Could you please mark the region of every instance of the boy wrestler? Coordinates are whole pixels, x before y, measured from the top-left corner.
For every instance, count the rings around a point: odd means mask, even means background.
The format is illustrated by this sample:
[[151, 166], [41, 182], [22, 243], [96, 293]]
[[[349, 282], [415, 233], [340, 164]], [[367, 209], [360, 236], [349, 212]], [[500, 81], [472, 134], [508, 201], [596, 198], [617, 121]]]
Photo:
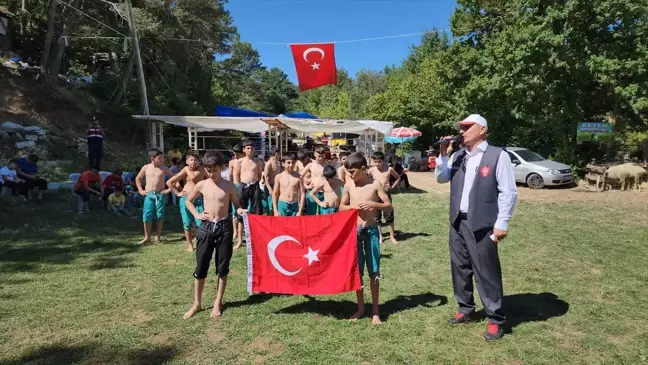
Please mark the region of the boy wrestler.
[[[368, 174], [382, 185], [386, 194], [391, 202], [391, 195], [390, 191], [398, 187], [401, 180], [400, 175], [391, 167], [385, 163], [385, 157], [383, 152], [377, 151], [372, 154], [373, 166], [368, 170]], [[380, 227], [382, 217], [383, 215], [389, 228], [390, 239], [393, 244], [399, 244], [395, 238], [394, 219], [394, 214], [393, 210], [386, 212], [377, 211], [376, 216], [377, 222]], [[394, 183], [390, 185], [390, 179], [393, 179]], [[380, 230], [380, 238], [382, 243], [382, 233]]]
[[298, 173], [294, 169], [297, 159], [295, 153], [287, 153], [282, 158], [283, 172], [276, 176], [272, 197], [273, 208], [275, 216], [301, 216], [305, 200], [305, 190], [304, 185]]
[[[244, 157], [238, 160], [237, 167], [235, 171], [235, 181], [240, 183], [239, 201], [242, 206], [253, 214], [262, 214], [261, 201], [261, 192], [259, 184], [262, 177], [263, 170], [261, 161], [254, 158], [254, 144], [252, 140], [247, 140], [242, 143]], [[238, 216], [238, 231], [243, 232], [243, 221], [242, 217]], [[241, 233], [239, 233], [239, 240], [233, 250], [239, 249], [242, 245]]]
[[[176, 175], [166, 182], [167, 187], [177, 196], [180, 197], [179, 205], [183, 226], [186, 243], [186, 250], [191, 253], [194, 249], [193, 242], [196, 232], [196, 227], [200, 226], [201, 221], [195, 219], [186, 207], [186, 201], [188, 193], [191, 192], [197, 183], [205, 179], [206, 175], [205, 171], [200, 165], [200, 158], [196, 153], [191, 152], [186, 155], [186, 166]], [[193, 202], [199, 212], [203, 212], [203, 203], [202, 198], [198, 198]], [[176, 187], [177, 183], [184, 179], [187, 180], [180, 193]]]
[[[338, 212], [343, 191], [344, 185], [343, 181], [336, 177], [336, 168], [332, 165], [326, 165], [323, 170], [324, 178], [321, 179], [315, 182], [313, 189], [310, 191], [310, 195], [313, 200], [319, 207], [319, 214], [330, 214]], [[320, 192], [324, 195], [321, 201], [318, 196]]]
[[[221, 316], [223, 295], [226, 287], [232, 253], [233, 227], [229, 211], [230, 204], [234, 204], [239, 215], [246, 213], [239, 205], [235, 184], [222, 178], [220, 173], [225, 163], [223, 155], [217, 151], [209, 151], [204, 155], [202, 163], [208, 178], [197, 183], [186, 199], [186, 207], [196, 219], [203, 221], [198, 230], [196, 256], [194, 303], [190, 310], [185, 313], [184, 318], [189, 318], [202, 310], [201, 300], [207, 274], [208, 274], [210, 262], [214, 253], [218, 280], [217, 296], [210, 317], [216, 318]], [[199, 212], [193, 202], [198, 196], [202, 196], [204, 204], [204, 212]]]
[[[143, 208], [144, 238], [138, 243], [143, 244], [149, 243], [152, 229], [152, 222], [156, 221], [156, 237], [154, 243], [159, 243], [164, 221], [166, 194], [170, 191], [166, 189], [165, 180], [165, 175], [171, 177], [175, 176], [170, 169], [163, 165], [164, 159], [164, 154], [159, 150], [154, 148], [149, 150], [150, 163], [143, 166], [136, 177], [136, 184], [140, 195], [144, 196]], [[144, 189], [142, 182], [143, 177], [147, 181]]]
[[[391, 203], [381, 184], [367, 175], [367, 161], [362, 153], [352, 153], [345, 162], [345, 167], [351, 178], [345, 187], [340, 208], [340, 212], [352, 209], [358, 209], [357, 233], [358, 263], [361, 277], [363, 274], [365, 262], [369, 276], [372, 300], [372, 323], [376, 325], [381, 324], [379, 313], [379, 288], [380, 266], [380, 249], [379, 230], [376, 220], [376, 210], [388, 211], [392, 209]], [[356, 321], [364, 315], [365, 309], [363, 289], [356, 291], [358, 306], [358, 310], [349, 320]]]

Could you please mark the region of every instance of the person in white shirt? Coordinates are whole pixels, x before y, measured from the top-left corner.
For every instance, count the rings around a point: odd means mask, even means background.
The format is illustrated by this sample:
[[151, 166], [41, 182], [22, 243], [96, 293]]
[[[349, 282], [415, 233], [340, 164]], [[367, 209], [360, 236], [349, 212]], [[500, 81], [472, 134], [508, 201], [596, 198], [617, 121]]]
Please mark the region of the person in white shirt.
[[454, 149], [451, 142], [452, 136], [441, 138], [445, 142], [440, 145], [435, 174], [438, 183], [450, 182], [450, 234], [449, 241], [451, 264], [451, 271], [455, 297], [459, 305], [459, 311], [448, 321], [452, 324], [464, 323], [474, 319], [475, 306], [472, 279], [475, 275], [478, 291], [488, 318], [488, 325], [484, 337], [487, 341], [502, 338], [505, 318], [501, 311], [503, 292], [502, 279], [497, 244], [508, 235], [508, 223], [512, 215], [517, 198], [517, 192], [510, 157], [504, 149], [498, 147], [490, 146], [486, 140], [488, 126], [486, 119], [475, 113], [455, 125], [463, 138], [463, 147], [450, 157]]
[[18, 159], [11, 159], [8, 164], [0, 169], [0, 189], [7, 186], [11, 191], [12, 195], [17, 196], [24, 196], [25, 200], [27, 198], [28, 190], [29, 186], [26, 181], [18, 177], [16, 169], [18, 165]]

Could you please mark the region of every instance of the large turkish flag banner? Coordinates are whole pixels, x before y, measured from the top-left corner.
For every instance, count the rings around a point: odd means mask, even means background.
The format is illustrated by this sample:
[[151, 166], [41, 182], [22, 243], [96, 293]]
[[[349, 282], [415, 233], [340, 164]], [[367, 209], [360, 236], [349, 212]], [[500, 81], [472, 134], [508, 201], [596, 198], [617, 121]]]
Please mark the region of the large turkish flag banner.
[[334, 43], [325, 43], [323, 44], [302, 44], [290, 45], [295, 64], [300, 91], [311, 89], [330, 84], [337, 84], [337, 74], [334, 51]]
[[339, 213], [326, 215], [291, 217], [277, 217], [248, 214], [244, 216], [248, 261], [248, 292], [291, 294], [326, 295], [358, 290], [361, 286], [357, 260], [357, 210], [352, 210]]

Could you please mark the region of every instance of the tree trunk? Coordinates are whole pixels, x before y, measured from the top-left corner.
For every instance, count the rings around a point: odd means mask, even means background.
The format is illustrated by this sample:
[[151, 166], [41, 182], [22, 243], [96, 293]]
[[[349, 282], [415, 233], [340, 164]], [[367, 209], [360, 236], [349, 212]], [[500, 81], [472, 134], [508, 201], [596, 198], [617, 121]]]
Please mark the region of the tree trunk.
[[51, 45], [54, 34], [54, 28], [56, 13], [57, 0], [50, 0], [49, 5], [48, 20], [47, 31], [41, 56], [41, 67], [40, 74], [46, 74], [49, 66], [49, 58]]
[[66, 24], [63, 24], [63, 28], [61, 36], [56, 44], [56, 48], [48, 80], [48, 86], [51, 88], [55, 88], [57, 84], [58, 80], [58, 76], [60, 69], [62, 59], [65, 52], [66, 44], [65, 39], [68, 35], [68, 28]]
[[132, 52], [128, 63], [122, 74], [122, 84], [119, 86], [109, 104], [115, 106], [119, 105], [125, 93], [127, 86], [128, 81], [131, 76], [134, 65], [135, 59], [135, 54], [136, 53]]

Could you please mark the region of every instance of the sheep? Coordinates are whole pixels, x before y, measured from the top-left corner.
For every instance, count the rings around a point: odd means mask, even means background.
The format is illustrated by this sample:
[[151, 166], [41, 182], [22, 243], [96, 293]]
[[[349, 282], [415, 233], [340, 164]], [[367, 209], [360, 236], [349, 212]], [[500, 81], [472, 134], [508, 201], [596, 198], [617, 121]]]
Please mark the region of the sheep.
[[630, 178], [634, 178], [635, 188], [640, 191], [642, 187], [642, 180], [647, 174], [645, 169], [639, 166], [634, 165], [630, 163], [625, 163], [627, 164], [623, 164], [611, 167], [604, 172], [602, 182], [602, 188], [605, 189], [607, 179], [618, 179], [621, 184], [621, 190], [626, 190], [627, 185], [626, 184]]

